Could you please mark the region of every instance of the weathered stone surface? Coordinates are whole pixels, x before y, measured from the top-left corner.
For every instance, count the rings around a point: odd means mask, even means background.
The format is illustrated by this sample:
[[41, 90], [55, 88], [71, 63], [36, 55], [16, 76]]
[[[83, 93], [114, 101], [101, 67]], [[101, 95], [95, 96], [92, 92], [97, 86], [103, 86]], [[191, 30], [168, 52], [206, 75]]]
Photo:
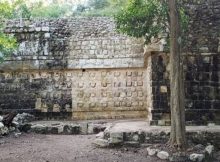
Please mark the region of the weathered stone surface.
[[[148, 145], [151, 144], [159, 144], [157, 143], [165, 144], [168, 142], [170, 135], [170, 127], [166, 126], [149, 126], [147, 122], [141, 121], [123, 121], [125, 122], [121, 122], [115, 123], [110, 127], [104, 131], [104, 137], [107, 141], [110, 137], [111, 132], [115, 132], [120, 133], [122, 138], [122, 133], [123, 135], [123, 142], [130, 141], [137, 142], [136, 139], [132, 138], [135, 135], [139, 135], [139, 139], [144, 139], [142, 140], [138, 140], [139, 143], [143, 144], [143, 143]], [[205, 150], [205, 146], [206, 146], [210, 143], [211, 143], [217, 148], [215, 149], [219, 149], [220, 143], [220, 127], [218, 126], [209, 127], [207, 126], [187, 126], [186, 129], [186, 136], [189, 143], [192, 143], [196, 145], [194, 149], [197, 151], [204, 150]]]
[[30, 131], [31, 129], [31, 124], [30, 123], [26, 123], [24, 124], [20, 124], [18, 128], [21, 132], [26, 132], [26, 133]]
[[13, 122], [16, 123], [18, 124], [16, 125], [27, 123], [35, 120], [35, 117], [33, 115], [26, 113], [21, 113], [23, 114], [18, 114], [14, 117]]
[[16, 127], [19, 127], [19, 123], [15, 121], [12, 121], [12, 125]]
[[93, 143], [94, 144], [98, 147], [108, 147], [109, 145], [108, 140], [102, 139], [98, 139], [100, 138], [96, 139], [95, 139]]
[[194, 154], [190, 154], [190, 160], [194, 162], [202, 162], [203, 161], [205, 157], [204, 154], [200, 154], [192, 153]]
[[110, 132], [110, 136], [109, 141], [110, 144], [114, 144], [115, 145], [123, 143], [123, 133], [121, 132]]
[[[151, 119], [154, 124], [166, 125], [170, 124], [169, 91], [169, 73], [170, 69], [169, 60], [169, 53], [161, 53], [163, 46], [167, 43], [161, 39], [159, 45], [157, 39], [152, 46], [147, 47], [144, 53], [143, 48], [144, 44], [142, 39], [135, 39], [116, 32], [115, 27], [114, 20], [110, 18], [100, 17], [93, 18], [81, 18], [33, 21], [33, 20], [23, 21], [22, 27], [19, 20], [9, 21], [6, 25], [5, 33], [16, 35], [18, 42], [18, 49], [14, 54], [7, 58], [4, 63], [0, 64], [0, 89], [2, 93], [0, 95], [0, 106], [3, 111], [10, 111], [14, 109], [24, 112], [36, 112], [39, 117], [49, 119], [74, 119], [131, 118], [143, 117]], [[189, 124], [206, 124], [210, 122], [219, 122], [220, 109], [219, 108], [220, 100], [219, 89], [219, 37], [220, 15], [219, 4], [219, 0], [212, 0], [210, 3], [205, 0], [198, 1], [182, 2], [187, 14], [190, 18], [188, 35], [186, 39], [187, 44], [183, 46], [185, 86], [186, 98], [186, 119]]]
[[3, 116], [0, 116], [0, 122], [2, 122], [3, 118]]
[[212, 145], [210, 145], [206, 147], [205, 150], [208, 154], [209, 155], [211, 156], [212, 155], [214, 150], [214, 146]]
[[13, 132], [17, 129], [15, 127], [9, 126], [11, 127], [7, 127], [9, 131], [9, 132]]
[[188, 158], [188, 156], [186, 154], [182, 153], [173, 153], [175, 154], [171, 154], [169, 157], [169, 161], [172, 162], [185, 162], [189, 161]]
[[4, 127], [4, 125], [1, 121], [0, 124], [0, 129]]
[[165, 160], [169, 158], [169, 153], [165, 151], [160, 151], [157, 153], [157, 157], [163, 160]]
[[[47, 129], [45, 133], [46, 134], [58, 134], [59, 130], [58, 132], [58, 127], [56, 126], [51, 126], [47, 127]], [[60, 131], [60, 133], [61, 133], [61, 132]]]
[[72, 125], [64, 125], [63, 129], [63, 133], [66, 134], [80, 134], [80, 125], [76, 125], [70, 124]]
[[136, 148], [140, 147], [140, 143], [135, 141], [125, 141], [123, 144], [124, 146], [129, 147], [136, 147]]
[[88, 132], [88, 123], [86, 121], [85, 123], [81, 123], [80, 126], [80, 134], [87, 134]]
[[104, 139], [104, 132], [99, 132], [96, 136], [96, 138], [99, 138]]
[[47, 133], [47, 127], [45, 125], [37, 124], [36, 125], [32, 125], [31, 127], [31, 131], [32, 131], [36, 133], [45, 134]]
[[23, 134], [20, 132], [16, 132], [15, 131], [14, 136], [17, 138]]
[[8, 127], [4, 126], [0, 128], [0, 135], [5, 135], [9, 134], [9, 130]]
[[137, 134], [133, 135], [132, 139], [134, 139], [132, 140], [138, 142], [139, 140], [139, 136], [140, 135]]
[[[0, 64], [0, 71], [1, 69], [0, 79], [3, 84], [0, 84], [0, 89], [4, 88], [4, 92], [0, 96], [1, 106], [3, 110], [15, 109], [30, 112], [37, 111], [36, 116], [48, 119], [88, 119], [146, 117], [147, 115], [145, 98], [146, 94], [141, 89], [145, 89], [146, 82], [142, 79], [146, 77], [144, 56], [143, 51], [144, 44], [142, 39], [132, 38], [116, 32], [114, 20], [110, 18], [100, 17], [88, 18], [84, 18], [80, 18], [49, 20], [36, 20], [24, 21], [21, 28], [19, 21], [8, 21], [5, 32], [14, 34], [18, 41], [18, 50], [2, 64]], [[115, 89], [120, 89], [119, 93], [115, 95]], [[126, 67], [132, 70], [127, 70], [119, 69]], [[16, 80], [16, 86], [12, 80]], [[127, 97], [125, 92], [129, 91]], [[136, 89], [131, 91], [131, 87]], [[109, 111], [108, 115], [104, 112]], [[11, 101], [5, 101], [6, 98]], [[137, 103], [137, 98], [140, 98]]]
[[153, 156], [157, 154], [158, 150], [150, 147], [148, 147], [147, 150], [149, 156]]

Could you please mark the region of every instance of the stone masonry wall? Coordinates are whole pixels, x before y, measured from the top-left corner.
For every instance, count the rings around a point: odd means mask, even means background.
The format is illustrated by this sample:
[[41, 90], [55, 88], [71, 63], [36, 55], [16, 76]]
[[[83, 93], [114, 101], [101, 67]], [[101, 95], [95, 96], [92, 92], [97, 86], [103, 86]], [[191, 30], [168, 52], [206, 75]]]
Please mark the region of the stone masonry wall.
[[143, 49], [143, 40], [131, 38], [116, 32], [114, 21], [109, 18], [100, 18], [79, 18], [69, 19], [24, 21], [20, 22], [15, 20], [8, 22], [5, 32], [13, 35], [17, 38], [19, 47], [4, 63], [0, 64], [0, 87], [1, 91], [0, 98], [0, 110], [4, 112], [13, 110], [18, 111], [26, 111], [34, 113], [38, 116], [43, 118], [82, 119], [119, 118], [147, 117], [149, 115], [148, 110], [151, 105], [150, 99], [148, 94], [152, 90], [147, 90], [150, 82], [149, 69], [145, 66], [146, 62], [144, 58]]
[[[13, 35], [17, 38], [19, 46], [17, 50], [0, 65], [0, 111], [26, 111], [34, 113], [40, 117], [45, 118], [83, 119], [146, 117], [150, 120], [152, 124], [170, 124], [169, 92], [169, 54], [163, 52], [151, 51], [151, 57], [144, 56], [143, 47], [143, 40], [139, 39], [131, 38], [116, 32], [114, 21], [110, 18], [98, 17], [94, 18], [88, 17], [86, 18], [60, 19], [54, 20], [33, 20], [35, 21], [23, 20], [22, 22], [15, 20], [8, 22], [5, 32]], [[190, 1], [182, 1], [190, 18], [189, 27], [187, 38], [187, 43], [183, 48], [186, 101], [186, 118], [189, 124], [205, 124], [209, 122], [216, 122], [220, 121], [220, 97], [219, 81], [220, 67], [220, 0], [192, 0]]]
[[[186, 101], [186, 119], [189, 124], [206, 124], [210, 122], [214, 122], [219, 123], [220, 121], [220, 57], [220, 0], [203, 0], [201, 1], [190, 1], [190, 5], [185, 5], [187, 13], [190, 18], [188, 35], [187, 39], [187, 43], [184, 47], [184, 51], [183, 55], [184, 61], [185, 93]], [[169, 123], [170, 118], [169, 99], [169, 54], [164, 53], [160, 53], [156, 55], [152, 55], [152, 77], [153, 97], [152, 124], [164, 124]]]

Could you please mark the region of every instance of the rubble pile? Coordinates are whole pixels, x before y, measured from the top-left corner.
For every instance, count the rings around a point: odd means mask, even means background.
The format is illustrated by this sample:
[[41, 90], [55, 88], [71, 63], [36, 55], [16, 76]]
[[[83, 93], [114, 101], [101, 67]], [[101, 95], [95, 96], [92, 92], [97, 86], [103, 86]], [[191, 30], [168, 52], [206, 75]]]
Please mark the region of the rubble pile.
[[22, 132], [20, 131], [25, 131], [25, 129], [28, 125], [27, 123], [32, 121], [36, 118], [32, 115], [27, 113], [18, 114], [12, 113], [7, 114], [2, 116], [0, 116], [0, 136], [4, 136], [9, 134], [12, 133], [16, 136]]

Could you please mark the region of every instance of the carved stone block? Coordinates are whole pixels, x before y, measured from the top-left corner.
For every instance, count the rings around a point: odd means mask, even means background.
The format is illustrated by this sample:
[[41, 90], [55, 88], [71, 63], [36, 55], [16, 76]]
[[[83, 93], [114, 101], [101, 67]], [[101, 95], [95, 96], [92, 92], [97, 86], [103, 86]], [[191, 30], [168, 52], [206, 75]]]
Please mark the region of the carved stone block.
[[131, 87], [132, 86], [132, 82], [131, 81], [127, 81], [126, 84], [127, 87]]

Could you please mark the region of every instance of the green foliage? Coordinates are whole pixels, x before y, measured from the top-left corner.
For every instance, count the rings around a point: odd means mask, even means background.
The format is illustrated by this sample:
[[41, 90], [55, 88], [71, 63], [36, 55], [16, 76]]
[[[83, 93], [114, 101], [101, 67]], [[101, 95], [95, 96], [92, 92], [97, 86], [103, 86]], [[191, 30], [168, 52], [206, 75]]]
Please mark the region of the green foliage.
[[69, 12], [71, 7], [68, 5], [64, 5], [66, 4], [61, 5], [57, 3], [50, 4], [49, 6], [44, 6], [40, 4], [42, 3], [37, 4], [39, 5], [33, 5], [31, 13], [32, 17], [40, 17], [53, 18], [57, 18], [65, 16], [65, 14], [67, 14], [68, 10]]
[[85, 16], [92, 16], [90, 17], [98, 16], [102, 16], [113, 17], [115, 14], [116, 13], [122, 9], [118, 6], [116, 7], [108, 7], [103, 9], [97, 10], [91, 10], [87, 12], [82, 12], [82, 14], [80, 15]]
[[1, 1], [0, 4], [0, 14], [1, 12], [0, 19], [0, 61], [1, 63], [4, 59], [6, 57], [15, 49], [17, 44], [16, 43], [16, 39], [12, 36], [8, 35], [3, 32], [4, 28], [4, 22], [8, 19], [13, 17], [13, 14], [16, 6], [15, 2], [14, 4], [10, 4], [9, 2], [5, 1]]
[[89, 3], [89, 7], [91, 7], [95, 9], [102, 9], [108, 6], [109, 6], [109, 4], [108, 0], [90, 0]]
[[87, 9], [86, 8], [84, 5], [80, 4], [79, 4], [76, 9], [76, 12], [79, 13], [83, 12]]
[[[168, 37], [169, 35], [169, 12], [167, 0], [129, 0], [129, 1], [128, 5], [115, 16], [116, 23], [117, 25], [117, 29], [121, 32], [134, 37], [144, 37], [145, 39], [145, 43], [150, 43], [152, 37], [157, 38], [163, 33], [166, 33]], [[188, 22], [188, 18], [185, 13], [183, 8], [180, 7], [179, 10], [180, 10], [181, 24], [182, 28], [187, 29]]]
[[167, 5], [166, 5], [160, 0], [130, 0], [127, 6], [120, 13], [115, 16], [117, 27], [120, 31], [134, 37], [145, 37], [146, 43], [150, 42], [151, 38], [153, 37], [157, 37], [161, 32], [166, 31], [168, 19], [167, 20], [168, 9]]
[[28, 19], [33, 18], [56, 18], [65, 16], [68, 12], [72, 12], [72, 5], [54, 3], [46, 6], [44, 4], [43, 6], [43, 1], [34, 2], [34, 3], [27, 5], [28, 0], [17, 0], [13, 2], [15, 3], [10, 4], [9, 2], [5, 0], [5, 1], [0, 3], [0, 12], [3, 13], [4, 17], [7, 16], [7, 18], [24, 18]]
[[8, 56], [16, 47], [17, 46], [16, 39], [14, 37], [1, 33], [0, 34], [0, 62], [4, 61], [4, 58]]
[[30, 9], [28, 7], [25, 3], [23, 3], [19, 6], [18, 10], [19, 10], [21, 15], [19, 15], [23, 17], [22, 18], [30, 19], [32, 14], [31, 13]]
[[71, 10], [70, 8], [71, 8], [70, 6], [66, 5], [52, 4], [48, 6], [43, 6], [39, 4], [40, 5], [33, 5], [31, 13], [32, 18], [33, 17], [38, 17], [43, 18], [41, 17], [52, 18], [58, 18], [64, 16], [67, 12]]
[[6, 18], [10, 18], [11, 17], [13, 12], [12, 7], [7, 1], [0, 1], [0, 14], [1, 12], [0, 17], [1, 21], [2, 20]]
[[96, 9], [92, 9], [88, 11], [84, 12], [83, 11], [81, 15], [86, 16], [108, 16], [112, 17], [117, 13], [125, 6], [126, 6], [127, 2], [127, 0], [107, 0], [108, 4], [108, 5], [102, 8]]

